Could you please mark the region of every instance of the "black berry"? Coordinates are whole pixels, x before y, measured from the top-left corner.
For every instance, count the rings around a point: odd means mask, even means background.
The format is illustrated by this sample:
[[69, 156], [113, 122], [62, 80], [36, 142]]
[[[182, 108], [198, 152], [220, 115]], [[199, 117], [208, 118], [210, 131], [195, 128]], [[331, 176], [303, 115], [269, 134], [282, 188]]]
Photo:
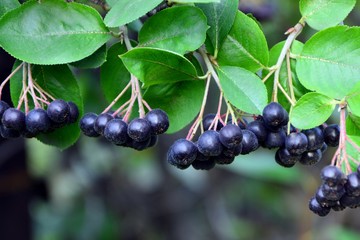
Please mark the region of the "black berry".
[[170, 148], [168, 152], [168, 161], [169, 163], [178, 167], [181, 166], [188, 166], [196, 159], [198, 150], [195, 144], [192, 142], [188, 140], [184, 139], [178, 139]]
[[94, 123], [94, 129], [98, 134], [102, 135], [104, 134], [104, 130], [107, 123], [113, 119], [115, 118], [110, 114], [108, 113], [103, 113], [99, 115], [98, 115]]
[[286, 137], [285, 144], [286, 149], [288, 150], [290, 154], [296, 155], [300, 155], [306, 151], [307, 149], [308, 141], [306, 135], [300, 132], [298, 133], [291, 133]]
[[285, 144], [286, 134], [284, 130], [280, 128], [278, 132], [268, 132], [267, 137], [264, 143], [264, 146], [270, 149], [274, 148], [283, 147]]
[[86, 113], [81, 119], [79, 124], [80, 126], [81, 131], [87, 136], [92, 137], [97, 137], [100, 135], [95, 131], [94, 127], [94, 124], [96, 120], [97, 116], [97, 114], [93, 113]]
[[258, 140], [255, 134], [252, 132], [248, 130], [242, 130], [243, 132], [242, 148], [241, 153], [243, 155], [248, 154], [251, 152], [255, 151], [259, 146]]
[[79, 110], [77, 105], [71, 101], [69, 101], [68, 104], [69, 108], [69, 112], [68, 123], [74, 123], [78, 120], [79, 116]]
[[43, 109], [39, 108], [29, 111], [25, 118], [26, 128], [30, 133], [37, 134], [43, 132], [45, 132], [49, 130], [51, 126], [51, 121], [47, 114], [47, 112]]
[[256, 136], [259, 142], [264, 142], [266, 139], [268, 132], [262, 120], [257, 120], [250, 122], [247, 126], [247, 130], [249, 130], [253, 132]]
[[292, 167], [300, 160], [301, 156], [302, 155], [291, 155], [287, 149], [285, 148], [279, 148], [276, 153], [275, 156], [275, 161], [281, 166], [288, 168]]
[[328, 215], [330, 211], [330, 209], [329, 207], [325, 207], [321, 206], [319, 202], [317, 201], [315, 197], [314, 197], [310, 199], [309, 204], [309, 209], [316, 214], [322, 217]]
[[197, 145], [200, 152], [206, 156], [218, 156], [222, 153], [223, 147], [220, 141], [218, 132], [212, 130], [208, 130], [201, 134], [198, 140], [198, 141]]
[[120, 145], [125, 144], [128, 140], [129, 142], [129, 138], [127, 133], [128, 127], [127, 123], [120, 119], [113, 119], [108, 122], [107, 123], [104, 129], [103, 133], [105, 138], [109, 141], [115, 144]]
[[169, 122], [168, 115], [163, 110], [159, 109], [155, 109], [153, 110], [152, 110], [146, 114], [145, 119], [150, 123], [151, 127], [151, 131], [153, 135], [157, 135], [165, 133], [169, 127]]
[[[204, 117], [202, 121], [204, 130], [209, 130], [209, 128], [214, 119], [216, 115], [211, 113], [209, 114], [208, 114]], [[218, 121], [216, 130], [220, 130], [223, 126], [223, 125], [220, 121], [219, 123]], [[214, 129], [213, 125], [212, 128], [213, 129]]]
[[142, 142], [150, 138], [151, 134], [151, 126], [149, 122], [145, 119], [141, 118], [135, 118], [129, 123], [128, 128], [128, 133], [129, 137], [136, 141], [141, 142]]
[[47, 112], [48, 115], [51, 120], [57, 123], [63, 123], [67, 122], [70, 115], [70, 108], [68, 104], [68, 103], [63, 100], [59, 99], [53, 101], [48, 105]]
[[344, 179], [344, 175], [340, 169], [335, 166], [327, 165], [329, 166], [324, 167], [322, 170], [320, 175], [323, 182], [328, 185], [331, 186], [342, 184], [342, 179]]
[[0, 101], [0, 120], [2, 117], [4, 112], [9, 108], [10, 108], [9, 105], [5, 102], [1, 100]]
[[24, 112], [14, 108], [8, 108], [4, 113], [2, 117], [2, 124], [7, 128], [13, 129], [19, 131], [23, 131], [25, 128], [25, 116]]
[[288, 114], [284, 108], [279, 104], [275, 102], [272, 102], [269, 104], [264, 108], [262, 116], [263, 116], [264, 123], [271, 128], [277, 128], [286, 125], [289, 119], [288, 116]]
[[307, 136], [308, 141], [308, 145], [307, 150], [310, 151], [316, 150], [321, 148], [324, 142], [323, 134], [321, 129], [318, 127], [317, 127], [310, 129], [301, 131]]
[[321, 160], [322, 156], [321, 150], [319, 149], [312, 151], [308, 151], [304, 152], [301, 156], [300, 163], [304, 165], [313, 165], [317, 163]]
[[191, 164], [194, 169], [199, 170], [209, 170], [215, 167], [216, 164], [214, 160], [212, 159], [210, 159], [206, 161], [202, 161], [196, 160]]
[[219, 131], [219, 139], [222, 144], [227, 148], [233, 148], [241, 144], [242, 139], [243, 135], [242, 134], [242, 130], [237, 126], [233, 124], [229, 124], [225, 126]]
[[350, 173], [347, 177], [347, 181], [345, 185], [345, 189], [347, 194], [350, 196], [360, 196], [360, 177], [357, 173], [353, 172], [355, 173]]
[[328, 125], [324, 130], [323, 132], [324, 140], [326, 144], [332, 147], [337, 147], [339, 143], [340, 131], [340, 129], [338, 125], [336, 124], [331, 124], [333, 125]]

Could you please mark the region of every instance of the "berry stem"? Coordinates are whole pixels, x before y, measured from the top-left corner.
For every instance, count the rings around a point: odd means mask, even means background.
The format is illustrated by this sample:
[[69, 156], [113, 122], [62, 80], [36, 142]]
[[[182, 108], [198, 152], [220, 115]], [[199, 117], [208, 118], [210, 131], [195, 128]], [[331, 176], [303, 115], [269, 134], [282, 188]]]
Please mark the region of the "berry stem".
[[296, 101], [295, 95], [294, 92], [292, 76], [291, 68], [290, 55], [290, 50], [288, 50], [286, 54], [286, 63], [287, 69], [288, 83], [289, 87], [290, 95], [291, 98], [293, 103], [297, 102]]
[[280, 83], [278, 83], [278, 87], [282, 92], [289, 102], [290, 102], [291, 106], [294, 106], [295, 104], [291, 98], [287, 93], [283, 87], [282, 87]]
[[142, 102], [149, 111], [153, 110], [152, 109], [147, 102], [143, 99], [142, 98]]
[[25, 113], [27, 113], [29, 109], [28, 105], [28, 101], [27, 94], [29, 90], [29, 88], [26, 84], [27, 76], [26, 71], [26, 67], [24, 64], [23, 71], [22, 76], [23, 74], [22, 83], [22, 89], [21, 98], [19, 100], [18, 104], [17, 109], [20, 109], [23, 102], [24, 100], [25, 102]]
[[129, 88], [132, 85], [130, 81], [126, 86], [115, 98], [107, 108], [105, 109], [104, 110], [102, 113], [105, 113], [109, 111], [118, 101]]
[[220, 91], [222, 92], [222, 87], [221, 89], [220, 81], [216, 72], [208, 56], [202, 47], [201, 49], [200, 47], [199, 51], [204, 60], [205, 63], [208, 71], [211, 75], [216, 83]]
[[24, 62], [23, 62], [17, 67], [16, 67], [14, 71], [12, 71], [10, 75], [1, 83], [0, 88], [0, 99], [1, 101], [2, 93], [4, 87], [11, 78], [12, 77], [17, 73], [20, 68], [24, 66]]
[[[114, 117], [124, 109], [125, 109], [125, 107], [129, 105], [132, 100], [133, 99], [130, 99], [127, 101], [116, 110], [112, 115]], [[103, 113], [105, 113], [104, 111]]]
[[264, 84], [275, 71], [277, 69], [272, 69], [262, 80], [262, 81]]
[[291, 30], [286, 33], [291, 32], [286, 40], [286, 41], [279, 56], [278, 60], [275, 66], [276, 70], [275, 69], [274, 80], [272, 96], [272, 100], [273, 102], [277, 102], [278, 100], [277, 96], [278, 92], [279, 81], [280, 71], [282, 64], [285, 58], [287, 53], [291, 47], [292, 43], [301, 32], [304, 26], [302, 23], [297, 23]]
[[208, 79], [207, 77], [206, 82], [205, 90], [201, 107], [200, 111], [198, 115], [198, 116], [189, 130], [189, 131], [186, 138], [188, 140], [192, 140], [196, 133], [198, 128], [202, 121], [204, 112], [209, 90], [210, 82], [211, 75], [208, 75]]
[[339, 149], [340, 149], [339, 154], [341, 159], [340, 162], [340, 167], [344, 161], [346, 167], [346, 171], [348, 172], [351, 172], [351, 167], [348, 160], [348, 157], [346, 149], [346, 103], [343, 103], [339, 105], [340, 111], [340, 130]]
[[39, 103], [37, 99], [37, 95], [35, 93], [33, 82], [33, 80], [31, 72], [31, 65], [29, 64], [27, 64], [28, 78], [28, 85], [30, 92], [30, 96], [31, 94], [35, 107], [35, 108], [39, 108], [42, 106]]
[[33, 86], [36, 91], [40, 93], [39, 94], [47, 99], [47, 97], [54, 101], [56, 98], [54, 97], [43, 89], [37, 82], [33, 82]]

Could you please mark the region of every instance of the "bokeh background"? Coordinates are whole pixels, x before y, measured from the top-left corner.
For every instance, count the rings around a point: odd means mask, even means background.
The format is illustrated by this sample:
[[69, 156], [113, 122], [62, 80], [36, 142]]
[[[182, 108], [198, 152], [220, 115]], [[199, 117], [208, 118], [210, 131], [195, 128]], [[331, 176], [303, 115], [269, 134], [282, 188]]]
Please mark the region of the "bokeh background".
[[[215, 168], [208, 172], [194, 170], [190, 168], [183, 171], [175, 168], [166, 163], [166, 151], [175, 140], [186, 135], [188, 128], [177, 134], [162, 136], [155, 148], [141, 152], [114, 146], [101, 139], [91, 139], [82, 136], [76, 145], [62, 152], [57, 149], [42, 144], [35, 140], [0, 140], [0, 240], [20, 240], [24, 239], [51, 240], [75, 239], [86, 240], [98, 239], [151, 240], [274, 239], [293, 239], [356, 240], [360, 239], [360, 211], [356, 209], [330, 213], [327, 217], [321, 218], [308, 211], [308, 201], [320, 184], [319, 174], [322, 167], [328, 164], [335, 149], [329, 149], [319, 164], [310, 168], [298, 165], [291, 169], [284, 169], [275, 164], [273, 151], [259, 150], [249, 155], [238, 157], [232, 165]], [[239, 8], [251, 13], [261, 22], [270, 47], [286, 38], [283, 33], [300, 19], [298, 1], [280, 0], [241, 0]], [[101, 112], [107, 105], [100, 90], [99, 71], [75, 71], [85, 99], [86, 111]], [[10, 72], [14, 60], [0, 49], [0, 79], [4, 80]], [[360, 25], [360, 9], [358, 5], [344, 23], [350, 25]], [[208, 105], [207, 112], [216, 111], [217, 92], [214, 86], [210, 96], [214, 96]], [[315, 32], [307, 27], [298, 39], [304, 41]], [[8, 89], [5, 89], [5, 99], [9, 100]], [[336, 122], [336, 114], [329, 122]]]

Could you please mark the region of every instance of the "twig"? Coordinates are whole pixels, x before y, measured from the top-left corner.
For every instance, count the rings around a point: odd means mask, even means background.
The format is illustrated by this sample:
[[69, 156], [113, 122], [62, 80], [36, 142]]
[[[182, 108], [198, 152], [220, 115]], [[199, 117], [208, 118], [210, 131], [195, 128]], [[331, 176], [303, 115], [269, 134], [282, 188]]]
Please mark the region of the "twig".
[[11, 78], [12, 77], [16, 74], [16, 73], [24, 64], [24, 62], [23, 62], [17, 67], [16, 67], [14, 71], [1, 83], [0, 88], [0, 99], [1, 101], [2, 93], [4, 87]]

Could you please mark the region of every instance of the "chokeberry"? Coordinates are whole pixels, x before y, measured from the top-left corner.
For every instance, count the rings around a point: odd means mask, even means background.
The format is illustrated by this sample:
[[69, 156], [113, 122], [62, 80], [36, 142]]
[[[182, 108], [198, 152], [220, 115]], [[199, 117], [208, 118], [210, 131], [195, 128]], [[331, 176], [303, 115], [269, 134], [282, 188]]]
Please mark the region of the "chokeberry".
[[184, 139], [178, 139], [170, 148], [168, 152], [168, 161], [169, 163], [178, 167], [181, 166], [188, 166], [196, 159], [198, 150], [195, 144], [192, 142], [188, 140]]
[[338, 125], [336, 124], [331, 124], [333, 125], [328, 125], [324, 130], [323, 132], [324, 140], [326, 144], [332, 147], [337, 147], [339, 143], [340, 131], [340, 129]]
[[79, 116], [79, 111], [78, 107], [74, 102], [70, 101], [68, 103], [69, 108], [69, 112], [68, 123], [74, 123], [78, 120]]
[[87, 136], [92, 137], [97, 137], [100, 135], [95, 131], [94, 127], [94, 124], [96, 120], [97, 116], [97, 114], [93, 113], [86, 113], [81, 119], [79, 124], [80, 126], [81, 131]]
[[140, 118], [135, 118], [129, 123], [128, 128], [128, 133], [129, 137], [136, 141], [141, 142], [142, 142], [150, 138], [151, 134], [151, 127], [150, 123], [146, 119]]
[[2, 117], [2, 124], [7, 128], [13, 129], [19, 131], [19, 132], [24, 130], [25, 128], [25, 113], [15, 108], [8, 108], [4, 113]]
[[232, 157], [226, 156], [222, 153], [218, 156], [211, 157], [215, 160], [216, 164], [225, 165], [231, 164], [235, 159], [235, 158], [233, 155]]
[[211, 158], [206, 161], [200, 161], [196, 159], [192, 164], [191, 164], [194, 169], [199, 170], [209, 170], [215, 167], [215, 163], [214, 159]]
[[152, 147], [156, 145], [158, 141], [158, 136], [157, 135], [153, 135], [150, 137], [150, 141], [148, 145], [148, 148]]
[[290, 154], [297, 155], [299, 155], [303, 153], [307, 150], [308, 141], [306, 135], [300, 132], [298, 133], [291, 133], [286, 137], [285, 144], [286, 149], [288, 150]]
[[113, 119], [115, 118], [110, 114], [108, 113], [103, 113], [98, 115], [94, 123], [94, 129], [98, 134], [102, 135], [104, 134], [104, 130], [107, 123]]
[[48, 115], [51, 120], [57, 123], [63, 123], [67, 122], [70, 115], [70, 108], [68, 104], [68, 103], [63, 100], [59, 99], [53, 101], [48, 105], [47, 112]]
[[[203, 127], [205, 131], [209, 129], [216, 115], [211, 113], [206, 115], [205, 115], [202, 121]], [[217, 127], [216, 129], [217, 131], [221, 129], [223, 126], [224, 125], [220, 122], [217, 123]], [[213, 127], [212, 128], [213, 130]]]
[[140, 151], [144, 150], [149, 147], [149, 146], [151, 139], [152, 138], [150, 138], [146, 139], [147, 140], [141, 142], [133, 140], [134, 139], [129, 139], [129, 146], [134, 149]]
[[294, 155], [290, 154], [288, 150], [285, 148], [279, 148], [276, 153], [275, 156], [275, 161], [281, 166], [288, 168], [292, 167], [300, 160], [301, 156], [302, 155]]
[[223, 147], [220, 141], [218, 132], [212, 130], [208, 130], [201, 134], [198, 140], [198, 141], [197, 145], [200, 152], [206, 156], [218, 156], [222, 153]]
[[322, 156], [321, 150], [319, 149], [312, 151], [308, 151], [304, 152], [301, 156], [301, 158], [299, 162], [304, 165], [313, 165], [317, 163], [321, 160]]
[[316, 214], [322, 217], [328, 215], [330, 211], [330, 209], [329, 207], [325, 207], [321, 206], [319, 202], [317, 201], [315, 197], [312, 197], [309, 202], [309, 209]]
[[4, 101], [0, 100], [0, 119], [2, 118], [3, 114], [5, 111], [6, 110], [9, 108], [10, 108], [8, 104]]
[[253, 132], [250, 131], [245, 129], [246, 130], [242, 130], [243, 134], [242, 145], [241, 155], [245, 155], [258, 149], [259, 145], [258, 140], [256, 136]]
[[250, 122], [247, 126], [247, 130], [249, 130], [253, 132], [256, 136], [259, 142], [264, 142], [266, 139], [268, 132], [268, 131], [264, 125], [263, 121], [261, 120], [257, 120]]
[[278, 132], [268, 132], [267, 137], [264, 143], [264, 146], [270, 149], [274, 148], [283, 147], [285, 144], [286, 134], [284, 130], [280, 128]]
[[341, 197], [345, 194], [345, 190], [344, 186], [340, 185], [330, 186], [324, 183], [320, 186], [322, 193], [323, 191], [323, 196], [328, 200], [332, 201], [336, 201], [340, 200]]
[[347, 181], [345, 185], [345, 189], [347, 194], [350, 196], [360, 196], [360, 177], [357, 173], [353, 172], [354, 173], [350, 173], [347, 177]]
[[321, 206], [326, 207], [331, 207], [337, 204], [339, 202], [336, 200], [329, 200], [327, 199], [325, 193], [324, 195], [323, 188], [321, 187], [319, 187], [316, 193], [315, 197], [318, 202]]
[[263, 119], [265, 124], [271, 128], [276, 128], [281, 127], [287, 124], [288, 120], [289, 120], [287, 111], [279, 104], [275, 102], [272, 102], [266, 106], [263, 110], [263, 115], [262, 113]]
[[301, 131], [307, 136], [308, 141], [308, 145], [307, 150], [310, 151], [316, 150], [321, 148], [324, 142], [323, 134], [320, 128], [318, 127], [316, 127], [314, 128]]
[[47, 114], [45, 110], [40, 108], [36, 108], [28, 112], [25, 119], [26, 127], [26, 128], [30, 133], [37, 134], [43, 132], [45, 132], [49, 130], [51, 126], [51, 121]]
[[360, 206], [360, 196], [351, 196], [347, 194], [344, 194], [339, 201], [342, 206], [352, 208], [356, 208]]
[[5, 127], [4, 125], [0, 124], [0, 133], [3, 138], [7, 139], [11, 139], [20, 137], [20, 132], [16, 130], [9, 128]]
[[242, 138], [242, 130], [237, 126], [233, 124], [229, 124], [225, 126], [219, 131], [219, 139], [222, 144], [227, 148], [233, 148], [241, 144]]
[[163, 110], [159, 109], [154, 109], [152, 110], [146, 114], [145, 119], [150, 123], [151, 127], [151, 131], [153, 135], [157, 135], [165, 133], [169, 127], [169, 122], [168, 115]]
[[242, 151], [242, 144], [239, 144], [238, 146], [231, 148], [224, 148], [222, 153], [223, 153], [224, 156], [231, 157], [235, 157], [239, 155]]
[[330, 165], [328, 165], [321, 170], [321, 174], [320, 174], [322, 181], [326, 184], [330, 186], [336, 186], [334, 185], [344, 184], [343, 180], [345, 177], [343, 173], [338, 167]]
[[120, 119], [113, 119], [108, 122], [107, 123], [104, 129], [103, 133], [105, 138], [109, 141], [115, 144], [120, 145], [124, 144], [129, 141], [129, 138], [127, 133], [128, 127], [127, 123]]

